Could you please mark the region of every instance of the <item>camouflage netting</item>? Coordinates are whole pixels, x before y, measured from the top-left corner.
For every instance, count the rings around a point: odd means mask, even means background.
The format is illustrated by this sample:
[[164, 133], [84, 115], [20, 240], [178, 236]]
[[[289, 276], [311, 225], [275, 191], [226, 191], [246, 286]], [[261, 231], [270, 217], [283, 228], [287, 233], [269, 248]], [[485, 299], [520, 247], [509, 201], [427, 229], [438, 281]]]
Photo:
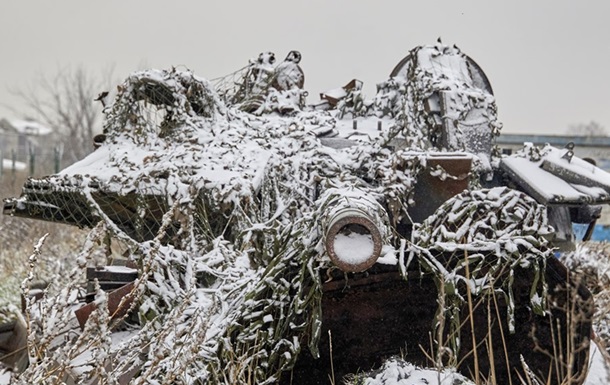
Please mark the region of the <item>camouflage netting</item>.
[[[57, 298], [48, 298], [29, 310], [31, 334], [31, 366], [20, 377], [25, 381], [49, 376], [60, 379], [69, 372], [89, 379], [92, 375], [113, 383], [122, 372], [139, 371], [135, 383], [177, 381], [183, 383], [235, 383], [250, 380], [259, 383], [274, 383], [280, 371], [290, 369], [305, 342], [316, 355], [321, 319], [319, 269], [331, 267], [321, 244], [323, 230], [319, 225], [341, 196], [360, 196], [389, 208], [393, 222], [406, 213], [406, 205], [422, 160], [408, 151], [392, 151], [377, 143], [353, 146], [340, 152], [324, 147], [309, 129], [332, 117], [305, 112], [291, 119], [275, 116], [258, 117], [224, 105], [205, 80], [177, 70], [137, 72], [120, 85], [117, 98], [107, 111], [104, 142], [91, 156], [56, 175], [28, 182], [23, 196], [12, 204], [44, 219], [93, 227], [78, 261], [82, 268], [125, 256], [138, 266], [139, 277], [135, 284], [133, 308], [141, 326], [117, 347], [107, 332], [120, 320], [110, 321], [106, 311], [95, 312], [83, 333], [65, 335], [66, 344], [59, 347], [52, 342], [65, 330], [78, 297], [82, 295], [82, 272], [72, 272], [73, 281]], [[106, 357], [108, 367], [88, 367], [88, 363]], [[102, 310], [107, 297], [99, 289], [95, 301]], [[82, 359], [82, 351], [88, 351], [92, 358]]]
[[223, 101], [228, 105], [234, 106], [238, 109], [257, 115], [273, 112], [278, 112], [285, 114], [300, 111], [304, 108], [307, 92], [303, 90], [304, 80], [304, 75], [302, 70], [298, 65], [301, 59], [299, 51], [291, 51], [283, 62], [276, 65], [275, 53], [269, 52], [262, 52], [257, 59], [251, 59], [247, 66], [233, 73], [214, 80], [215, 90]]
[[378, 90], [371, 113], [380, 116], [392, 116], [399, 123], [391, 129], [390, 137], [402, 137], [406, 139], [408, 147], [414, 149], [442, 148], [451, 151], [468, 151], [478, 156], [475, 166], [479, 170], [488, 172], [491, 168], [491, 145], [500, 132], [502, 125], [497, 118], [497, 106], [487, 79], [478, 66], [455, 46], [451, 47], [438, 44], [434, 46], [424, 46], [413, 49], [395, 69], [392, 75], [388, 80], [377, 85]]
[[440, 292], [444, 297], [437, 316], [437, 328], [444, 327], [438, 320], [448, 320], [450, 343], [453, 352], [460, 352], [460, 309], [467, 302], [468, 292], [473, 296], [502, 294], [507, 306], [507, 322], [510, 334], [515, 331], [513, 282], [517, 268], [528, 268], [535, 274], [529, 295], [531, 308], [536, 314], [544, 315], [548, 308], [546, 301], [548, 288], [545, 279], [546, 259], [554, 256], [548, 240], [554, 230], [547, 222], [546, 208], [523, 193], [504, 187], [491, 189], [468, 191], [454, 197], [447, 201], [414, 232], [410, 260], [416, 255], [422, 267], [434, 275]]
[[[419, 229], [411, 246], [395, 232], [396, 225], [407, 218], [417, 177], [426, 166], [426, 151], [468, 151], [464, 142], [448, 141], [446, 146], [439, 145], [439, 122], [424, 113], [426, 101], [440, 90], [456, 98], [454, 119], [458, 120], [476, 110], [489, 114], [493, 136], [498, 131], [493, 96], [452, 79], [438, 79], [436, 73], [407, 66], [408, 83], [402, 73], [380, 86], [376, 103], [354, 103], [359, 95], [352, 94], [352, 102], [341, 105], [354, 116], [377, 116], [395, 119], [385, 131], [341, 149], [322, 146], [315, 129], [338, 126], [337, 111], [314, 111], [305, 109], [303, 88], [276, 77], [265, 56], [232, 78], [236, 83], [219, 82], [216, 87], [184, 70], [134, 72], [119, 88], [114, 103], [105, 110], [104, 139], [90, 156], [55, 175], [27, 182], [22, 197], [7, 203], [26, 216], [92, 228], [78, 260], [80, 269], [70, 273], [72, 283], [28, 307], [30, 367], [17, 378], [24, 383], [73, 377], [78, 382], [95, 377], [106, 383], [118, 383], [119, 376], [129, 372], [133, 383], [276, 383], [281, 372], [291, 368], [305, 345], [315, 358], [322, 323], [320, 270], [333, 268], [323, 246], [325, 225], [330, 211], [345, 204], [343, 198], [358, 199], [373, 218], [383, 218], [388, 247], [383, 251], [395, 259], [393, 247], [419, 254], [427, 267], [456, 288], [459, 280], [475, 279], [474, 292], [484, 291], [499, 268], [525, 263], [542, 263], [534, 257], [550, 253], [541, 237], [548, 230], [542, 208], [520, 194], [505, 189], [473, 192], [450, 201]], [[82, 295], [83, 268], [124, 258], [137, 266], [138, 275], [133, 293], [132, 318], [112, 319], [106, 310], [107, 295], [98, 287], [94, 301], [98, 306], [82, 333], [67, 332], [74, 309]], [[435, 263], [433, 252], [455, 254], [448, 271]], [[463, 253], [468, 252], [470, 276], [464, 275]], [[471, 175], [474, 187], [484, 167], [477, 167]], [[122, 320], [124, 331], [110, 334]], [[494, 255], [495, 266], [484, 261], [487, 255]], [[408, 150], [394, 144], [397, 139], [407, 143]], [[454, 292], [452, 299], [463, 300], [463, 293]], [[509, 297], [511, 284], [502, 282]], [[445, 48], [457, 57], [463, 57], [452, 48]]]

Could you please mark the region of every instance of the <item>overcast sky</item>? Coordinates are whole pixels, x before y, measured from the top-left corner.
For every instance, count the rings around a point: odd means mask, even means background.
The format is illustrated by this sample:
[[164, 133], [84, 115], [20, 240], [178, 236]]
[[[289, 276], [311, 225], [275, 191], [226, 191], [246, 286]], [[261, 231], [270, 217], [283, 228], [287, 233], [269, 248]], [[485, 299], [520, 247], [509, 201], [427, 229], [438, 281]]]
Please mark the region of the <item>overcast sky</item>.
[[7, 90], [28, 88], [41, 74], [51, 76], [61, 68], [82, 66], [96, 76], [113, 65], [118, 80], [133, 71], [146, 68], [187, 67], [200, 76], [210, 79], [238, 70], [261, 51], [273, 51], [280, 60], [292, 49], [300, 50], [303, 57], [301, 65], [305, 73], [305, 88], [310, 92], [310, 101], [320, 92], [340, 86], [355, 77], [365, 82], [366, 97], [372, 97], [376, 84], [386, 79], [395, 65], [415, 46], [434, 43], [439, 35], [446, 44], [455, 44], [478, 63], [491, 81], [505, 133], [537, 133], [564, 134], [570, 125], [597, 121], [610, 132], [610, 1], [520, 1], [406, 1], [309, 0], [305, 1], [274, 0], [210, 1], [111, 0], [99, 1], [67, 0], [9, 1], [0, 2], [0, 117], [21, 118], [1, 105], [6, 104], [21, 108]]

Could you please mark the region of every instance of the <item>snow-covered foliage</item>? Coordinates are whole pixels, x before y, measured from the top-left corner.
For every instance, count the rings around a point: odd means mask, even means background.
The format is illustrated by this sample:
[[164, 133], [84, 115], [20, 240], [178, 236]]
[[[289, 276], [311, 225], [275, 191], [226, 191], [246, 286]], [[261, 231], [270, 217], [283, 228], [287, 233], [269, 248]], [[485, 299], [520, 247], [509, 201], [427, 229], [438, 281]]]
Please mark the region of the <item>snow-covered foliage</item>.
[[[28, 258], [32, 250], [32, 246], [36, 239], [46, 234], [55, 241], [46, 243], [36, 263], [36, 275], [34, 281], [38, 287], [51, 277], [58, 281], [62, 281], [64, 277], [62, 273], [75, 265], [75, 259], [82, 241], [86, 235], [86, 231], [81, 230], [73, 226], [64, 226], [53, 223], [15, 218], [5, 215], [0, 224], [0, 264], [2, 268], [0, 272], [0, 324], [14, 320], [16, 314], [20, 312], [21, 282], [29, 270]], [[4, 197], [15, 193], [7, 191], [9, 186], [3, 186], [0, 192]]]
[[[140, 276], [136, 282], [134, 307], [138, 311], [141, 329], [114, 345], [108, 334], [109, 314], [94, 312], [84, 332], [60, 337], [67, 327], [80, 289], [76, 271], [74, 281], [56, 298], [49, 298], [37, 304], [40, 310], [31, 312], [32, 366], [20, 376], [26, 382], [56, 371], [58, 361], [67, 372], [103, 378], [110, 383], [135, 368], [142, 368], [136, 382], [159, 381], [234, 383], [250, 378], [258, 382], [274, 383], [280, 371], [291, 368], [304, 343], [316, 355], [321, 319], [319, 269], [331, 267], [322, 245], [324, 218], [339, 205], [336, 197], [361, 195], [375, 211], [386, 205], [394, 222], [406, 214], [407, 202], [424, 155], [403, 150], [392, 151], [384, 145], [386, 137], [340, 150], [322, 146], [312, 129], [335, 121], [331, 113], [305, 112], [293, 117], [257, 116], [224, 105], [206, 81], [184, 72], [174, 70], [136, 72], [121, 85], [115, 102], [109, 107], [105, 126], [106, 142], [90, 156], [57, 174], [31, 184], [43, 188], [53, 187], [52, 207], [65, 207], [73, 195], [80, 197], [100, 222], [91, 233], [78, 262], [84, 267], [99, 248], [109, 253], [108, 236], [126, 245], [130, 259], [139, 266]], [[102, 353], [109, 364], [102, 370], [91, 364]], [[51, 341], [59, 337], [66, 342], [61, 348]], [[80, 358], [84, 351], [93, 352], [91, 360]], [[103, 200], [108, 196], [119, 196], [111, 204]], [[136, 209], [136, 216], [125, 213]]]
[[474, 383], [455, 371], [450, 369], [444, 369], [440, 370], [425, 368], [420, 368], [401, 359], [397, 358], [393, 358], [386, 361], [380, 369], [372, 372], [356, 375], [347, 382], [346, 385], [474, 385]]
[[444, 328], [443, 320], [449, 320], [449, 334], [452, 338], [450, 347], [454, 353], [460, 349], [459, 330], [461, 326], [460, 309], [467, 300], [468, 292], [473, 295], [502, 293], [506, 299], [509, 331], [513, 332], [515, 327], [514, 314], [514, 295], [512, 285], [516, 269], [523, 266], [536, 272], [530, 295], [531, 307], [537, 314], [544, 314], [546, 307], [547, 288], [544, 278], [545, 260], [553, 255], [547, 239], [553, 230], [547, 223], [546, 209], [525, 194], [501, 186], [491, 189], [468, 191], [454, 197], [446, 202], [413, 233], [413, 244], [407, 261], [400, 264], [409, 264], [417, 254], [419, 263], [427, 270], [433, 272], [439, 281], [439, 291], [444, 295], [437, 319], [437, 328]]
[[[132, 377], [133, 384], [179, 383], [190, 384], [276, 383], [281, 373], [292, 368], [303, 348], [317, 358], [321, 327], [322, 272], [335, 269], [324, 247], [326, 230], [336, 213], [355, 204], [378, 225], [385, 245], [379, 263], [400, 263], [403, 273], [415, 258], [438, 277], [439, 291], [447, 295], [439, 313], [454, 313], [465, 299], [465, 286], [474, 294], [501, 289], [511, 304], [511, 277], [514, 268], [528, 266], [539, 273], [551, 251], [545, 238], [550, 232], [544, 208], [525, 195], [506, 188], [478, 190], [481, 174], [491, 172], [491, 138], [499, 132], [494, 98], [485, 82], [459, 49], [440, 45], [416, 48], [392, 78], [380, 85], [374, 102], [364, 102], [359, 87], [351, 91], [335, 110], [317, 111], [304, 106], [303, 78], [295, 71], [300, 55], [288, 56], [286, 65], [276, 66], [273, 54], [265, 53], [233, 77], [240, 81], [213, 85], [185, 70], [150, 70], [133, 73], [119, 88], [115, 101], [106, 110], [105, 141], [93, 154], [55, 175], [29, 182], [23, 197], [10, 203], [17, 208], [32, 207], [55, 220], [92, 227], [67, 284], [28, 307], [30, 368], [12, 379], [16, 382], [34, 383], [47, 380], [112, 383]], [[469, 179], [471, 190], [448, 201], [407, 239], [396, 230], [398, 223], [408, 223], [414, 188], [430, 152], [472, 152], [476, 162]], [[132, 316], [115, 318], [107, 311], [108, 296], [98, 285], [94, 302], [97, 306], [82, 331], [75, 331], [74, 310], [81, 305], [83, 267], [97, 265], [100, 256], [115, 259], [117, 245], [140, 273], [130, 296]], [[399, 383], [417, 369], [399, 361], [389, 361], [384, 375], [372, 377], [368, 383]], [[544, 312], [545, 283], [537, 273], [530, 302], [537, 312]], [[345, 116], [357, 117], [363, 126], [384, 120], [385, 129], [353, 135], [352, 122], [341, 121]], [[322, 131], [350, 139], [347, 146], [324, 146], [318, 135]], [[454, 176], [437, 169], [431, 175], [443, 180]], [[463, 379], [449, 372], [452, 385]], [[473, 135], [474, 126], [482, 129], [481, 136]], [[441, 103], [449, 119], [442, 121]], [[450, 317], [456, 328], [460, 318]]]
[[595, 299], [595, 311], [593, 317], [593, 325], [594, 331], [603, 348], [607, 350], [607, 356], [610, 357], [610, 347], [608, 344], [610, 337], [610, 244], [605, 243], [589, 243], [579, 244], [574, 252], [566, 253], [561, 256], [562, 261], [591, 292]]

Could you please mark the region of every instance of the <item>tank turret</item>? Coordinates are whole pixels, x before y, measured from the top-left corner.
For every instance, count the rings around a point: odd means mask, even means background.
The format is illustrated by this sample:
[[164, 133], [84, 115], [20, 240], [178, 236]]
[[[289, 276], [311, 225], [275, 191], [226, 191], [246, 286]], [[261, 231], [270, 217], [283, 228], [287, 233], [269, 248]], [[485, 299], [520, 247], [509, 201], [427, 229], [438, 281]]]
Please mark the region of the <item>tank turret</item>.
[[[563, 159], [553, 149], [529, 150], [528, 155], [502, 157], [493, 145], [501, 127], [490, 83], [479, 66], [457, 48], [438, 44], [411, 49], [369, 101], [363, 97], [361, 83], [355, 80], [337, 92], [327, 92], [320, 103], [306, 104], [300, 52], [292, 51], [283, 63], [276, 63], [274, 54], [264, 53], [241, 70], [212, 82], [178, 69], [136, 71], [118, 86], [115, 101], [105, 108], [104, 132], [89, 156], [54, 175], [27, 181], [20, 197], [4, 200], [5, 214], [69, 224], [92, 229], [78, 260], [92, 281], [85, 290], [78, 278], [63, 292], [83, 300], [77, 305], [81, 329], [66, 336], [35, 316], [53, 313], [60, 319], [73, 317], [75, 308], [45, 297], [36, 302], [41, 311], [30, 313], [37, 325], [31, 338], [62, 339], [64, 345], [82, 347], [71, 350], [48, 344], [43, 358], [30, 364], [41, 373], [66, 362], [65, 377], [106, 379], [140, 377], [169, 384], [178, 376], [203, 383], [275, 383], [316, 384], [326, 381], [331, 372], [338, 378], [377, 367], [397, 354], [416, 365], [453, 367], [470, 377], [477, 370], [501, 383], [517, 382], [520, 377], [559, 383], [582, 384], [586, 372], [591, 324], [591, 296], [554, 256], [553, 233], [546, 206], [607, 203], [610, 186], [595, 165], [582, 170], [579, 158]], [[543, 177], [550, 175], [575, 188], [582, 199], [545, 191]], [[90, 254], [115, 260], [118, 243], [125, 267], [94, 268]], [[99, 371], [78, 355], [84, 351], [101, 355], [109, 358]], [[520, 171], [525, 163], [538, 176]], [[575, 187], [585, 180], [593, 181], [589, 187]]]

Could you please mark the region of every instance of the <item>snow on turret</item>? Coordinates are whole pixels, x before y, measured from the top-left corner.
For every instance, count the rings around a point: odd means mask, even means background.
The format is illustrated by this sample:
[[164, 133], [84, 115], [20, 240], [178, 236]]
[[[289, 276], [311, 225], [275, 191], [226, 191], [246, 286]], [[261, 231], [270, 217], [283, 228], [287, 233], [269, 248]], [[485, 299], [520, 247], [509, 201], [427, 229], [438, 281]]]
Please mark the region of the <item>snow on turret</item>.
[[[137, 268], [138, 278], [130, 284], [130, 314], [137, 324], [116, 343], [110, 336], [121, 321], [102, 309], [112, 298], [96, 289], [93, 311], [83, 323], [85, 331], [63, 335], [73, 315], [73, 303], [65, 299], [59, 305], [51, 298], [43, 299], [31, 314], [32, 339], [61, 340], [62, 345], [49, 345], [22, 378], [39, 380], [62, 364], [74, 379], [95, 378], [109, 383], [136, 372], [140, 381], [171, 383], [179, 376], [189, 383], [277, 383], [308, 359], [329, 358], [324, 351], [329, 342], [344, 343], [346, 355], [334, 355], [338, 374], [358, 371], [347, 358], [357, 356], [367, 368], [379, 364], [380, 355], [400, 353], [406, 342], [388, 336], [372, 337], [370, 330], [351, 330], [372, 316], [375, 327], [390, 335], [399, 328], [403, 339], [414, 337], [410, 356], [425, 362], [428, 353], [412, 347], [429, 345], [438, 352], [452, 350], [451, 357], [467, 366], [470, 354], [459, 348], [468, 342], [451, 332], [450, 346], [441, 346], [441, 318], [446, 315], [457, 332], [466, 291], [473, 295], [504, 294], [500, 322], [510, 344], [517, 344], [539, 320], [535, 316], [553, 314], [545, 301], [547, 279], [564, 275], [549, 273], [546, 261], [552, 252], [545, 208], [521, 192], [499, 186], [501, 178], [488, 178], [501, 171], [491, 145], [500, 128], [491, 87], [481, 69], [457, 48], [439, 44], [415, 48], [400, 62], [371, 101], [362, 96], [362, 83], [355, 80], [335, 92], [324, 94], [326, 108], [307, 106], [299, 53], [294, 50], [278, 65], [272, 52], [264, 52], [236, 73], [213, 82], [176, 69], [136, 71], [120, 85], [114, 102], [105, 109], [104, 139], [91, 155], [56, 174], [27, 182], [20, 198], [5, 201], [6, 213], [92, 228], [78, 261], [82, 267], [93, 262], [93, 255], [113, 256], [113, 240], [120, 242], [130, 263]], [[419, 282], [427, 281], [425, 316], [404, 319], [411, 295], [420, 295], [409, 273], [417, 273]], [[552, 357], [530, 350], [508, 352], [506, 362], [525, 356], [541, 374], [559, 366]], [[81, 284], [75, 271], [73, 284], [62, 288], [62, 298], [78, 298]], [[335, 324], [344, 340], [327, 341], [322, 328]], [[369, 354], [350, 356], [347, 344], [362, 344]], [[79, 354], [84, 351], [92, 357], [109, 357], [102, 365], [92, 365]], [[305, 365], [300, 381], [322, 382]], [[410, 321], [422, 330], [422, 335], [410, 336], [405, 327]], [[388, 370], [418, 372], [399, 363]], [[357, 314], [358, 322], [343, 319], [345, 314]], [[528, 320], [515, 325], [514, 313]], [[390, 298], [394, 302], [386, 308], [378, 304]], [[44, 314], [57, 314], [52, 322], [46, 322]], [[588, 344], [587, 331], [576, 336]], [[581, 361], [587, 357], [580, 351], [573, 354]], [[555, 280], [553, 289], [566, 283]]]
[[301, 60], [301, 54], [297, 51], [290, 51], [284, 61], [275, 68], [274, 81], [273, 85], [277, 90], [282, 91], [289, 90], [295, 88], [303, 89], [304, 83], [304, 74], [299, 64]]
[[501, 125], [497, 118], [497, 110], [492, 90], [484, 74], [475, 62], [454, 46], [450, 47], [440, 44], [418, 47], [412, 50], [393, 70], [389, 80], [379, 84], [375, 104], [378, 114], [394, 116], [402, 123], [401, 131], [411, 146], [426, 148], [432, 147], [445, 149], [451, 151], [466, 151], [477, 155], [479, 159], [477, 168], [487, 173], [491, 172], [492, 143], [495, 136], [499, 135]]

